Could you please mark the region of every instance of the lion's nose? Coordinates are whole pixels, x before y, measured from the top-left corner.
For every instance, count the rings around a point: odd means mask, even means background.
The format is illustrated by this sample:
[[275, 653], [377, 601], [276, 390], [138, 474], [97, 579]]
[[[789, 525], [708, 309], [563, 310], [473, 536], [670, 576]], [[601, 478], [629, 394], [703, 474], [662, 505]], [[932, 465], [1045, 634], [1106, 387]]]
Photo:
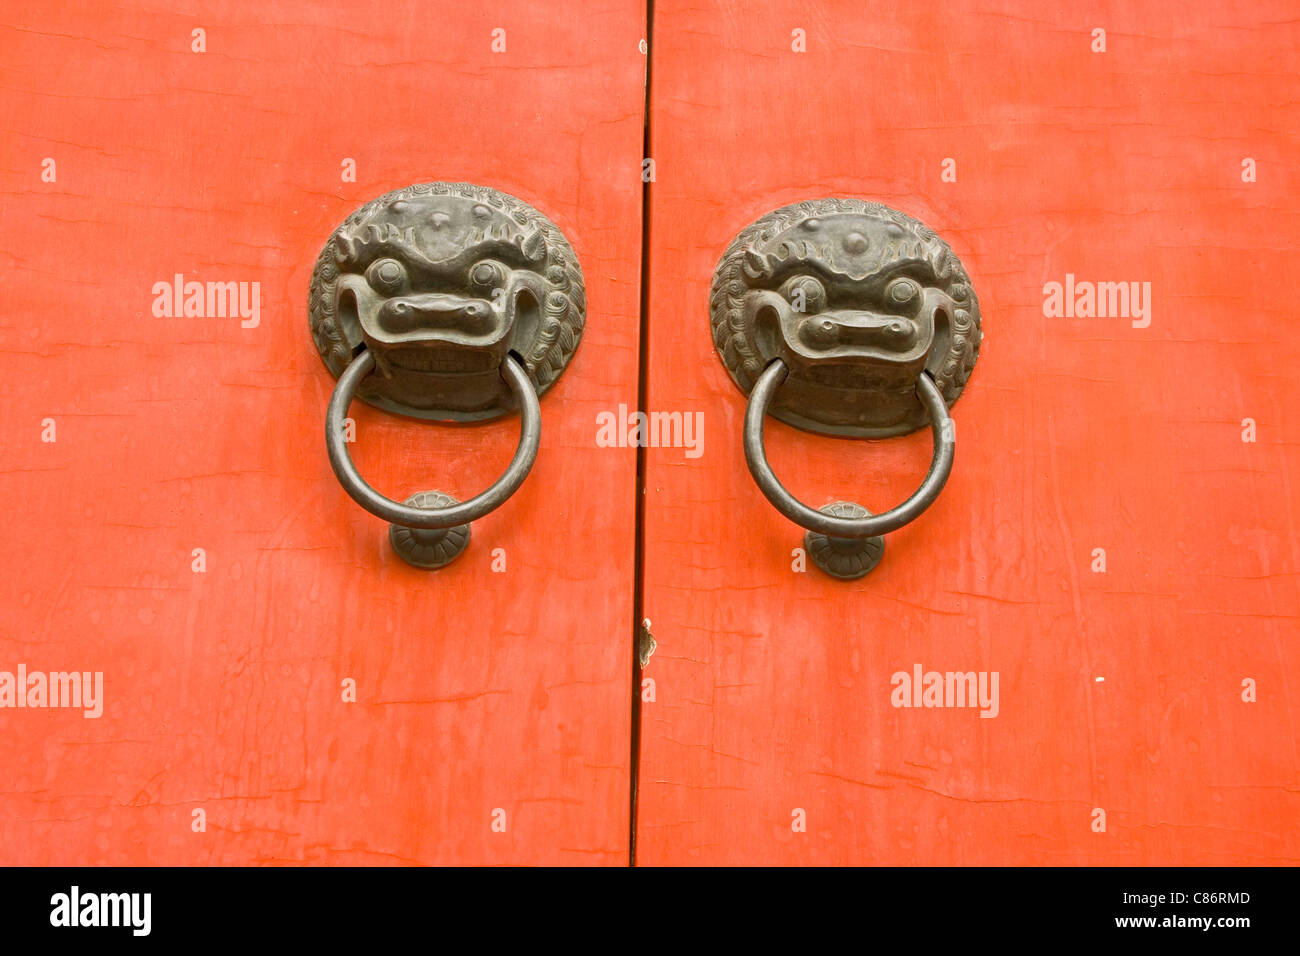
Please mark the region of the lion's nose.
[[838, 311], [822, 313], [805, 319], [800, 327], [800, 334], [807, 344], [816, 348], [830, 348], [838, 346], [864, 346], [903, 351], [914, 344], [918, 333], [917, 323], [910, 318], [859, 311]]
[[379, 324], [387, 333], [398, 334], [425, 330], [436, 331], [452, 330], [471, 335], [485, 334], [493, 330], [495, 316], [490, 304], [484, 300], [441, 294], [424, 294], [392, 298], [382, 305], [377, 316]]

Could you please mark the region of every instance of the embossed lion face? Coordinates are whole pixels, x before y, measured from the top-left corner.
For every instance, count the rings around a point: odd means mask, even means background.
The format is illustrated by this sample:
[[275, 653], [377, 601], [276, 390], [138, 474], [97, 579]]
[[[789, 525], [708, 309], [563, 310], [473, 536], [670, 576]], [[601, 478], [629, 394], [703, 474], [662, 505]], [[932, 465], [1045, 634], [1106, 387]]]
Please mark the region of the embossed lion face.
[[558, 230], [528, 205], [494, 190], [462, 184], [435, 183], [401, 189], [364, 205], [337, 229], [323, 250], [313, 279], [312, 324], [322, 356], [336, 374], [363, 345], [374, 355], [379, 379], [361, 397], [417, 414], [426, 409], [444, 412], [430, 417], [490, 417], [475, 414], [503, 396], [498, 370], [509, 351], [517, 354], [541, 391], [555, 377], [576, 346], [585, 307], [582, 279], [571, 249]]
[[[829, 199], [797, 204], [769, 213], [741, 232], [723, 258], [714, 279], [711, 316], [716, 344], [737, 383], [747, 391], [768, 361], [779, 357], [790, 368], [788, 383], [773, 413], [805, 428], [875, 437], [908, 431], [926, 421], [914, 393], [917, 376], [929, 370], [950, 402], [958, 395], [974, 362], [979, 342], [978, 308], [967, 276], [948, 246], [923, 224], [891, 208], [854, 199]], [[793, 406], [808, 405], [807, 415]]]
[[919, 237], [899, 224], [864, 215], [843, 214], [805, 219], [759, 247], [745, 249], [743, 269], [752, 286], [745, 298], [746, 321], [758, 339], [765, 336], [773, 349], [787, 353], [793, 362], [845, 367], [861, 366], [896, 367], [913, 377], [935, 341], [936, 320], [948, 326], [955, 303], [940, 285]]
[[540, 231], [519, 226], [501, 210], [464, 197], [429, 195], [390, 200], [372, 209], [360, 221], [343, 225], [332, 238], [335, 261], [341, 272], [336, 291], [336, 312], [342, 325], [358, 329], [381, 371], [479, 371], [500, 366], [518, 322], [535, 327], [544, 281], [536, 271], [546, 254]]

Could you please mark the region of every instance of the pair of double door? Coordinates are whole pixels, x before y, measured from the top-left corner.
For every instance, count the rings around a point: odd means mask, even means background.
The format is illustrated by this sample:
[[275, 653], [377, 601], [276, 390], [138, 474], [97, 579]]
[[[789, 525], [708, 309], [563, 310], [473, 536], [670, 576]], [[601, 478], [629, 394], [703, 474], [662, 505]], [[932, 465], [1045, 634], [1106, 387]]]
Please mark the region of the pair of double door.
[[[11, 13], [5, 32], [7, 314], [4, 493], [22, 508], [3, 539], [4, 669], [102, 674], [102, 714], [49, 706], [0, 709], [0, 853], [8, 863], [891, 863], [1264, 863], [1296, 856], [1297, 767], [1290, 689], [1297, 685], [1296, 427], [1286, 372], [1300, 357], [1285, 329], [1295, 234], [1293, 33], [1279, 7], [1244, 5], [1190, 20], [1167, 2], [1056, 16], [1027, 5], [866, 12], [847, 2], [743, 10], [720, 2], [621, 3], [571, 19], [518, 2], [483, 10], [382, 3], [351, 19], [287, 2], [266, 19], [220, 5], [194, 21], [67, 5]], [[408, 567], [334, 481], [319, 436], [331, 387], [304, 321], [312, 264], [329, 233], [353, 208], [393, 188], [426, 180], [471, 181], [516, 195], [552, 218], [572, 244], [587, 281], [587, 322], [573, 363], [542, 401], [542, 449], [530, 478], [505, 506], [477, 522], [469, 550], [436, 573]], [[894, 534], [880, 567], [856, 582], [830, 579], [801, 557], [802, 535], [754, 487], [740, 445], [745, 402], [720, 359], [709, 326], [709, 286], [720, 256], [739, 230], [773, 208], [829, 195], [875, 199], [925, 221], [949, 242], [969, 272], [983, 312], [985, 348], [959, 405], [954, 476], [926, 515]], [[396, 498], [432, 486], [467, 496], [491, 483], [511, 457], [519, 423], [435, 426], [356, 404], [354, 458], [373, 484]], [[814, 435], [770, 421], [766, 449], [783, 483], [812, 506], [848, 498], [880, 511], [908, 496], [928, 466], [927, 433], [870, 443]], [[256, 315], [166, 315], [152, 291], [175, 280], [256, 284]], [[609, 419], [639, 410], [692, 424], [689, 441], [607, 441]], [[981, 674], [988, 699], [973, 707], [899, 688], [928, 674]], [[1126, 313], [1079, 307], [1081, 290], [1107, 282], [1137, 289]]]

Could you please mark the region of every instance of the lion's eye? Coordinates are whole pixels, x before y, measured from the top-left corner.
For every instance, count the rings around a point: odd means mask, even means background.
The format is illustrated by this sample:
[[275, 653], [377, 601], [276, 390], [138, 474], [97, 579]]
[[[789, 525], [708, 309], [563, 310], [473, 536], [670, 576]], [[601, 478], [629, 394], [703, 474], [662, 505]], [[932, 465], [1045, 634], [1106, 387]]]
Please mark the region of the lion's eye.
[[500, 264], [489, 261], [484, 261], [477, 264], [470, 270], [469, 279], [471, 286], [480, 291], [489, 291], [504, 286], [504, 269]]
[[786, 283], [783, 290], [785, 297], [790, 301], [794, 311], [806, 313], [817, 313], [825, 307], [826, 299], [825, 289], [821, 282], [810, 276], [796, 276]]
[[886, 293], [889, 303], [896, 305], [904, 305], [910, 302], [920, 294], [920, 286], [914, 280], [907, 278], [899, 278], [890, 283]]
[[407, 277], [405, 268], [398, 260], [391, 258], [381, 258], [372, 263], [366, 273], [367, 282], [377, 291], [387, 295], [393, 295], [403, 290], [406, 285]]

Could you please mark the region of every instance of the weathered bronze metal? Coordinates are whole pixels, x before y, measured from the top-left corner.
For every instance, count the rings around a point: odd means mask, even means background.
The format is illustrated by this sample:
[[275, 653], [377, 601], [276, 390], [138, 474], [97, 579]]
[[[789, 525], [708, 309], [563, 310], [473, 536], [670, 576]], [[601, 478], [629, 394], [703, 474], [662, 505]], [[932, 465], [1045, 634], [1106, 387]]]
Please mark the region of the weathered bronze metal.
[[[321, 252], [312, 276], [309, 313], [312, 336], [325, 364], [338, 379], [326, 416], [326, 440], [331, 464], [346, 492], [366, 510], [391, 522], [390, 540], [397, 553], [416, 567], [437, 568], [453, 560], [468, 544], [471, 522], [502, 504], [522, 483], [535, 461], [540, 441], [539, 396], [553, 383], [574, 355], [586, 317], [583, 277], [572, 249], [557, 227], [531, 206], [496, 190], [464, 183], [426, 183], [397, 190], [363, 205], [334, 232]], [[519, 448], [505, 474], [485, 492], [463, 503], [441, 491], [423, 491], [398, 504], [368, 486], [353, 464], [344, 439], [344, 421], [353, 396], [390, 411], [435, 420], [483, 421], [519, 410], [522, 424]]]
[[479, 421], [503, 416], [513, 408], [510, 390], [498, 372], [507, 354], [515, 353], [541, 396], [564, 370], [577, 348], [585, 318], [585, 288], [576, 256], [560, 230], [535, 208], [498, 190], [465, 183], [432, 182], [404, 187], [366, 203], [349, 216], [324, 245], [311, 278], [310, 325], [316, 347], [332, 374], [338, 377], [362, 347], [373, 354], [378, 372], [360, 385], [357, 396], [371, 404], [406, 415], [437, 420]]
[[[395, 551], [409, 563], [417, 567], [435, 569], [448, 564], [467, 547], [471, 532], [471, 526], [467, 523], [444, 529], [422, 529], [390, 523], [390, 542]], [[424, 510], [437, 510], [457, 504], [458, 500], [451, 495], [436, 490], [417, 493], [406, 500], [403, 505]]]
[[[711, 289], [711, 326], [719, 355], [737, 385], [750, 396], [742, 441], [750, 471], [765, 496], [786, 516], [810, 530], [806, 550], [820, 568], [839, 578], [860, 577], [876, 565], [884, 551], [883, 535], [911, 521], [935, 500], [947, 479], [954, 456], [953, 430], [947, 408], [960, 396], [977, 359], [982, 335], [978, 303], [967, 273], [949, 246], [924, 224], [891, 207], [855, 199], [832, 198], [798, 203], [770, 212], [740, 232], [721, 259]], [[776, 478], [766, 460], [762, 438], [766, 414], [808, 431], [848, 437], [879, 438], [907, 434], [929, 423], [934, 433], [935, 449], [930, 470], [920, 488], [902, 505], [875, 516], [854, 502], [838, 502], [817, 511], [795, 500]]]
[[782, 358], [791, 373], [770, 411], [773, 416], [796, 427], [821, 433], [874, 439], [906, 434], [928, 425], [928, 417], [914, 391], [918, 374], [927, 370], [950, 407], [958, 398], [977, 359], [981, 336], [979, 306], [966, 271], [946, 243], [920, 221], [884, 205], [851, 198], [831, 198], [792, 204], [764, 215], [739, 233], [715, 270], [710, 297], [712, 334], [720, 356], [736, 384], [747, 394], [772, 359]]
[[[874, 568], [883, 556], [886, 539], [882, 536], [873, 536], [865, 539], [839, 538], [809, 530], [805, 534], [805, 552], [812, 557], [815, 564], [831, 576], [846, 580], [862, 577]], [[853, 502], [836, 502], [822, 507], [820, 512], [836, 517], [855, 519], [869, 516], [870, 512]]]

